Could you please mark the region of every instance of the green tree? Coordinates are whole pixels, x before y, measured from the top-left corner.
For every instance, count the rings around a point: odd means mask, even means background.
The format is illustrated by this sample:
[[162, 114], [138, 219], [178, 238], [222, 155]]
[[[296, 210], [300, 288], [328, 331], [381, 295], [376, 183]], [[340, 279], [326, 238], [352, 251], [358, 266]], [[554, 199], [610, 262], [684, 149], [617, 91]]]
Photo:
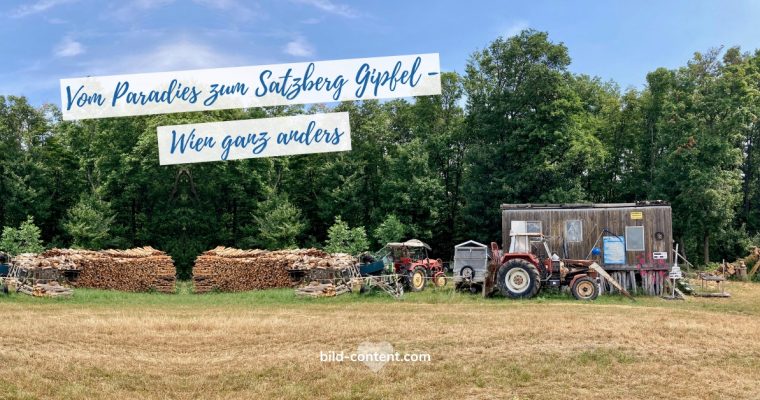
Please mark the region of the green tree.
[[549, 41], [547, 33], [527, 30], [514, 37], [497, 39], [485, 49], [473, 54], [466, 67], [467, 75], [464, 86], [467, 94], [467, 127], [471, 143], [468, 153], [468, 173], [466, 179], [466, 223], [472, 238], [487, 242], [498, 236], [500, 230], [499, 203], [520, 202], [573, 202], [585, 199], [582, 170], [588, 166], [585, 162], [598, 144], [593, 136], [585, 134], [576, 118], [583, 113], [581, 97], [575, 91], [573, 76], [567, 70], [570, 60], [566, 46]]
[[436, 217], [428, 220], [434, 224], [427, 229], [432, 234], [428, 237], [445, 249], [452, 249], [456, 241], [461, 240], [462, 222], [461, 217], [464, 198], [463, 194], [464, 176], [466, 167], [465, 156], [470, 142], [469, 135], [465, 130], [465, 113], [460, 104], [464, 94], [463, 79], [457, 73], [447, 72], [441, 75], [441, 95], [417, 98], [412, 108], [411, 124], [414, 135], [422, 148], [415, 151], [423, 152], [428, 164], [428, 168], [411, 170], [413, 176], [420, 176], [422, 171], [435, 182], [432, 188], [433, 202], [418, 205], [429, 208]]
[[266, 249], [273, 249], [293, 248], [297, 247], [298, 242], [298, 238], [303, 232], [306, 226], [299, 209], [289, 201], [285, 195], [275, 195], [260, 203], [253, 217], [258, 231], [258, 238], [256, 241], [260, 246]]
[[328, 239], [324, 250], [331, 253], [346, 253], [354, 255], [367, 251], [369, 244], [365, 230], [363, 226], [352, 228], [338, 216], [335, 218], [335, 222], [328, 230]]
[[[0, 96], [0, 194], [3, 198], [0, 202], [0, 226], [14, 226], [24, 221], [31, 214], [40, 226], [43, 237], [50, 239], [60, 221], [51, 221], [51, 209], [55, 204], [53, 194], [59, 190], [46, 172], [54, 165], [55, 161], [46, 157], [46, 148], [52, 137], [51, 124], [56, 122], [54, 114], [49, 107], [36, 108], [30, 105], [25, 97], [9, 96]], [[65, 187], [60, 191], [66, 191]]]
[[111, 239], [110, 230], [115, 218], [114, 214], [111, 210], [109, 203], [102, 200], [95, 194], [82, 195], [78, 202], [68, 211], [64, 224], [64, 229], [72, 237], [72, 246], [86, 249], [99, 250], [108, 246]]
[[742, 153], [740, 147], [742, 127], [746, 124], [742, 114], [741, 102], [727, 86], [732, 85], [728, 77], [723, 75], [724, 66], [719, 57], [719, 50], [713, 50], [704, 54], [697, 53], [687, 66], [668, 73], [661, 71], [649, 76], [651, 96], [660, 98], [659, 117], [654, 121], [656, 134], [650, 141], [657, 150], [650, 165], [652, 178], [650, 196], [671, 200], [674, 214], [674, 233], [693, 253], [700, 248], [703, 264], [710, 261], [710, 243], [716, 236], [730, 234], [741, 198], [741, 169]]
[[44, 249], [42, 240], [40, 239], [41, 233], [40, 229], [35, 225], [33, 217], [27, 217], [26, 221], [22, 222], [18, 228], [14, 228], [6, 226], [3, 230], [0, 239], [0, 250], [1, 250], [13, 256], [23, 253], [39, 253]]
[[386, 218], [373, 232], [375, 238], [380, 247], [390, 242], [396, 242], [402, 240], [406, 232], [406, 228], [403, 223], [399, 220], [397, 216], [393, 214], [389, 214]]

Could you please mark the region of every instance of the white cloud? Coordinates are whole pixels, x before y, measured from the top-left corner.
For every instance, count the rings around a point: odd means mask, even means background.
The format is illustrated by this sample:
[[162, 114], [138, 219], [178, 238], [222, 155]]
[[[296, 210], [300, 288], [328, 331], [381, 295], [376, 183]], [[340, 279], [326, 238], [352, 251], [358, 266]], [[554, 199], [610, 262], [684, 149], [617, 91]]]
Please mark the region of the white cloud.
[[192, 0], [197, 4], [209, 8], [232, 13], [239, 18], [246, 19], [254, 16], [255, 15], [254, 11], [243, 2], [236, 0]]
[[506, 38], [518, 35], [521, 32], [529, 27], [528, 21], [520, 20], [513, 23], [503, 31], [503, 36]]
[[222, 10], [228, 10], [239, 7], [242, 5], [235, 0], [194, 0], [195, 3], [201, 5]]
[[[132, 0], [121, 2], [118, 7], [113, 7], [106, 15], [118, 18], [124, 21], [130, 21], [143, 13], [176, 3], [177, 7], [190, 3], [189, 1], [183, 2], [178, 2], [175, 0]], [[238, 19], [249, 19], [255, 16], [254, 10], [246, 2], [238, 0], [192, 0], [192, 2], [200, 6], [219, 11], [222, 11], [232, 15]]]
[[309, 5], [328, 13], [337, 15], [348, 18], [355, 18], [359, 16], [359, 13], [351, 7], [345, 4], [335, 3], [331, 0], [296, 0], [297, 2]]
[[77, 1], [75, 0], [40, 0], [24, 4], [11, 11], [9, 15], [14, 18], [21, 18], [26, 16], [43, 12], [48, 10], [56, 6]]
[[174, 0], [133, 0], [129, 1], [124, 1], [114, 8], [110, 8], [105, 14], [110, 17], [115, 17], [121, 20], [126, 21], [132, 20], [138, 13], [162, 7], [170, 4], [174, 2]]
[[79, 42], [69, 37], [65, 37], [59, 44], [54, 51], [55, 56], [60, 57], [71, 57], [79, 55], [85, 52], [85, 47]]
[[211, 46], [186, 39], [180, 39], [164, 43], [142, 54], [134, 54], [115, 60], [106, 68], [97, 68], [96, 74], [162, 72], [167, 71], [224, 67], [231, 67], [243, 65], [244, 61], [237, 56], [224, 53]]
[[297, 57], [308, 57], [314, 55], [314, 48], [303, 38], [299, 37], [287, 43], [284, 49], [284, 53]]
[[124, 2], [124, 6], [139, 10], [148, 10], [161, 7], [170, 4], [174, 2], [174, 0], [134, 0], [130, 1]]

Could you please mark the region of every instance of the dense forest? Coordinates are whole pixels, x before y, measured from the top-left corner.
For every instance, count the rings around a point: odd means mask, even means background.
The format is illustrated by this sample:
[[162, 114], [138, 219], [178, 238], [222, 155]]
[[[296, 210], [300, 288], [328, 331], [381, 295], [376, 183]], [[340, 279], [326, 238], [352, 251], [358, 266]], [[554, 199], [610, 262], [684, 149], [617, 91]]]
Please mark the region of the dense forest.
[[[27, 220], [39, 228], [44, 246], [99, 248], [151, 245], [172, 254], [181, 277], [187, 277], [196, 254], [218, 245], [267, 248], [325, 245], [328, 231], [367, 234], [356, 250], [376, 249], [393, 236], [414, 237], [431, 243], [438, 256], [449, 257], [455, 243], [471, 238], [485, 243], [500, 239], [500, 203], [553, 202], [627, 202], [657, 198], [672, 203], [675, 238], [690, 260], [698, 263], [743, 255], [747, 246], [760, 242], [760, 51], [745, 53], [737, 48], [719, 48], [696, 54], [677, 70], [660, 68], [648, 73], [644, 90], [622, 90], [615, 83], [569, 72], [570, 56], [564, 44], [551, 41], [547, 33], [527, 30], [514, 37], [499, 38], [471, 55], [464, 74], [443, 73], [441, 95], [406, 100], [347, 102], [332, 106], [280, 107], [63, 122], [56, 106], [33, 107], [24, 97], [0, 95], [0, 224], [9, 233]], [[155, 127], [183, 123], [244, 119], [329, 111], [350, 111], [353, 151], [347, 152], [159, 167]]]

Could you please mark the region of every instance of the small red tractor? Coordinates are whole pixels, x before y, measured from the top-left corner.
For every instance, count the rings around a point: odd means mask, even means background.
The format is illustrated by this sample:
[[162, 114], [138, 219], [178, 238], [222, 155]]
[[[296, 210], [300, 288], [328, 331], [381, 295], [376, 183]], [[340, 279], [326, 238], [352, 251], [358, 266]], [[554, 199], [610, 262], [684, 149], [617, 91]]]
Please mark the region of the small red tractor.
[[364, 276], [378, 275], [383, 274], [385, 269], [384, 265], [393, 263], [393, 274], [398, 275], [400, 283], [408, 290], [416, 292], [424, 290], [429, 279], [437, 287], [442, 287], [446, 285], [447, 281], [442, 260], [429, 258], [428, 252], [431, 248], [425, 243], [415, 238], [404, 242], [389, 243], [374, 255], [365, 257], [360, 266], [360, 273]]
[[425, 242], [415, 239], [400, 243], [389, 243], [385, 246], [390, 250], [393, 257], [394, 268], [396, 273], [403, 277], [406, 288], [414, 292], [423, 291], [429, 278], [436, 287], [442, 287], [446, 285], [446, 277], [444, 271], [443, 263], [441, 259], [430, 259], [427, 252], [432, 249]]
[[510, 233], [511, 242], [509, 251], [503, 255], [495, 242], [491, 244], [492, 257], [488, 269], [483, 292], [485, 296], [491, 295], [497, 289], [504, 297], [515, 298], [530, 298], [536, 296], [542, 288], [554, 288], [569, 287], [572, 294], [577, 300], [595, 300], [599, 294], [598, 267], [592, 260], [579, 260], [561, 259], [555, 254], [551, 252], [546, 238], [541, 233]]

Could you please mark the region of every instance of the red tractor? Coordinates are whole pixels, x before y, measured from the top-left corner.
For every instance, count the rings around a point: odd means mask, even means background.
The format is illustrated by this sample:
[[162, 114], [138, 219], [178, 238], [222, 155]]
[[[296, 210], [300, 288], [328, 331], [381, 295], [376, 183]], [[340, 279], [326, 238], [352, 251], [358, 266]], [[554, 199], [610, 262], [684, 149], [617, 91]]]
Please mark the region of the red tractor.
[[599, 293], [598, 273], [592, 260], [579, 260], [561, 259], [550, 251], [546, 238], [540, 233], [510, 233], [511, 240], [509, 252], [502, 255], [497, 244], [492, 243], [492, 261], [489, 266], [484, 288], [484, 295], [488, 296], [496, 290], [495, 285], [503, 296], [511, 298], [532, 298], [543, 288], [559, 288], [567, 286], [575, 298], [579, 300], [595, 300]]
[[447, 283], [442, 260], [438, 259], [429, 259], [427, 250], [431, 250], [430, 246], [419, 240], [413, 239], [407, 241], [399, 243], [388, 243], [384, 248], [388, 250], [389, 255], [392, 260], [395, 273], [402, 277], [402, 281], [407, 289], [415, 292], [424, 290], [428, 279], [437, 287], [443, 287]]

